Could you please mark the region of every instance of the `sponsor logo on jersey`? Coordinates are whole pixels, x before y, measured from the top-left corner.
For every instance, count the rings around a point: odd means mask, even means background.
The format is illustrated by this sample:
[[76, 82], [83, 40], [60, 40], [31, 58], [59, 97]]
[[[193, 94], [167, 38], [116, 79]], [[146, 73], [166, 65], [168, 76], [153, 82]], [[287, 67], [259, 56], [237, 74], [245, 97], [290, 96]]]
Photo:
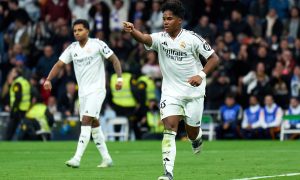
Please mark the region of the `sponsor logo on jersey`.
[[163, 46], [162, 47], [163, 51], [165, 51], [167, 57], [175, 61], [183, 61], [181, 60], [185, 57], [187, 57], [187, 52], [184, 52], [177, 50], [172, 49], [168, 49]]

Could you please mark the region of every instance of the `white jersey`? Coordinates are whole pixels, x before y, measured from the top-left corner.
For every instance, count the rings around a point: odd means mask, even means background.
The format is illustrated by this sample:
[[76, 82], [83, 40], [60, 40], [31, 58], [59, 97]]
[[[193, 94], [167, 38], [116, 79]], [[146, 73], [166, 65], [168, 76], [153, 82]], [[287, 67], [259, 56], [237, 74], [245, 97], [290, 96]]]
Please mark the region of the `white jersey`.
[[105, 75], [104, 62], [104, 58], [106, 59], [110, 57], [113, 53], [113, 52], [104, 42], [99, 40], [100, 39], [89, 38], [87, 42], [84, 47], [80, 46], [79, 42], [74, 42], [66, 48], [59, 58], [63, 62], [67, 64], [73, 61], [74, 68], [77, 81], [79, 88], [79, 97], [82, 97], [97, 90], [101, 90], [105, 91]]
[[203, 68], [199, 58], [200, 53], [205, 59], [210, 57], [214, 52], [214, 51], [206, 41], [194, 32], [182, 29], [175, 39], [173, 39], [165, 32], [154, 33], [150, 35], [152, 39], [152, 43], [151, 47], [145, 46], [147, 50], [152, 49], [158, 52], [159, 62], [163, 77], [162, 90], [162, 94], [165, 94], [171, 96], [186, 98], [203, 97], [205, 93], [206, 80], [204, 78], [200, 86], [196, 87], [192, 86], [187, 82], [189, 78], [198, 74]]

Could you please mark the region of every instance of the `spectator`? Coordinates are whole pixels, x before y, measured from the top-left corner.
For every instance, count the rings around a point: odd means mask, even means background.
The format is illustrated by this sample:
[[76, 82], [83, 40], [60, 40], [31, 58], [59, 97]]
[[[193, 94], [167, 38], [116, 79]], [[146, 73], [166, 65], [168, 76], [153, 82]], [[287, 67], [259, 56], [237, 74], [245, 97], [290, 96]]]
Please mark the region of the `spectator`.
[[8, 10], [7, 8], [4, 12], [5, 16], [3, 24], [4, 29], [7, 30], [11, 28], [12, 25], [13, 27], [12, 23], [14, 23], [16, 19], [20, 19], [18, 20], [21, 21], [25, 24], [27, 24], [30, 20], [28, 13], [22, 8], [19, 7], [18, 2], [20, 1], [16, 0], [11, 0], [9, 1], [8, 2]]
[[47, 108], [48, 108], [50, 113], [53, 115], [55, 120], [57, 121], [58, 120], [62, 120], [60, 119], [56, 119], [56, 114], [60, 114], [59, 110], [58, 112], [58, 107], [57, 100], [54, 96], [50, 96], [48, 99], [47, 104]]
[[250, 32], [251, 30], [253, 36], [251, 37], [256, 38], [257, 38], [261, 37], [262, 33], [262, 28], [261, 24], [257, 18], [256, 16], [249, 14], [247, 17], [246, 21], [250, 29]]
[[214, 29], [210, 26], [212, 26], [209, 21], [209, 18], [207, 16], [203, 16], [199, 18], [198, 23], [194, 28], [193, 31], [198, 34], [202, 37], [210, 42], [213, 42], [214, 38]]
[[[300, 106], [298, 97], [292, 97], [291, 96], [290, 101], [289, 107], [285, 113], [287, 115], [300, 115]], [[289, 122], [284, 126], [287, 128], [300, 128], [300, 119], [296, 119], [287, 121], [285, 122]]]
[[266, 95], [264, 99], [264, 104], [262, 116], [263, 120], [263, 126], [265, 133], [265, 137], [267, 138], [276, 139], [280, 131], [281, 120], [282, 120], [283, 115], [283, 111], [274, 101], [273, 96], [269, 95]]
[[92, 24], [91, 28], [93, 32], [93, 34], [97, 34], [99, 32], [103, 32], [105, 38], [99, 38], [102, 39], [108, 39], [109, 31], [109, 9], [107, 5], [103, 2], [100, 1], [93, 4], [89, 11], [89, 19], [90, 19]]
[[51, 69], [56, 62], [57, 61], [57, 57], [54, 53], [53, 47], [51, 45], [47, 45], [44, 47], [44, 51], [43, 55], [38, 61], [36, 68], [37, 75], [41, 78], [46, 78], [49, 73]]
[[245, 109], [243, 118], [242, 123], [242, 133], [244, 138], [249, 139], [258, 139], [262, 138], [262, 126], [263, 124], [261, 116], [262, 110], [262, 109], [256, 96], [250, 96], [249, 101], [249, 107]]
[[280, 56], [280, 59], [279, 59], [283, 64], [284, 70], [283, 68], [282, 74], [284, 75], [288, 75], [292, 74], [292, 72], [294, 68], [295, 64], [295, 60], [293, 59], [292, 52], [289, 50], [283, 50]]
[[24, 1], [19, 1], [19, 7], [25, 9], [30, 18], [33, 22], [37, 22], [40, 18], [41, 14], [39, 4], [37, 1], [33, 0], [22, 0]]
[[130, 1], [124, 0], [114, 0], [112, 4], [112, 1], [110, 0], [104, 0], [105, 3], [109, 6], [110, 10], [110, 23], [109, 21], [110, 31], [113, 32], [118, 32], [122, 30], [122, 22], [128, 20], [129, 2]]
[[16, 44], [20, 44], [22, 47], [23, 51], [25, 55], [29, 55], [30, 49], [30, 36], [26, 22], [21, 18], [17, 18], [14, 23], [15, 24], [13, 32], [11, 35], [11, 36], [8, 34], [6, 34], [6, 40], [9, 46], [9, 47], [13, 47]]
[[265, 67], [263, 63], [258, 63], [255, 71], [250, 71], [247, 75], [242, 78], [241, 79], [241, 85], [245, 86], [246, 90], [246, 92], [248, 95], [252, 94], [258, 96], [260, 101], [261, 103], [262, 101], [261, 97], [263, 97], [267, 94], [270, 93], [271, 89], [269, 82], [269, 77], [266, 73], [265, 71]]
[[30, 101], [31, 97], [30, 90], [31, 89], [30, 84], [22, 75], [22, 73], [21, 69], [15, 69], [13, 72], [12, 76], [14, 79], [10, 87], [10, 120], [7, 126], [6, 140], [12, 140], [14, 136], [16, 130], [21, 121], [25, 116], [26, 111], [30, 108]]
[[225, 99], [225, 104], [221, 106], [219, 110], [218, 119], [220, 123], [216, 129], [217, 135], [217, 139], [226, 139], [230, 138], [231, 139], [240, 138], [240, 123], [243, 115], [242, 108], [239, 104], [236, 103], [235, 98], [233, 95], [227, 95]]
[[162, 76], [158, 62], [157, 57], [157, 53], [154, 51], [147, 51], [146, 58], [146, 62], [142, 67], [141, 72], [146, 75], [152, 78], [153, 79], [161, 79], [162, 77]]
[[68, 6], [70, 10], [71, 8], [71, 15], [72, 21], [75, 21], [77, 19], [82, 19], [91, 20], [89, 19], [89, 15], [88, 13], [92, 5], [90, 1], [86, 0], [68, 0]]
[[76, 115], [74, 113], [75, 107], [75, 103], [78, 97], [77, 89], [76, 88], [76, 84], [73, 82], [68, 82], [66, 85], [66, 93], [62, 95], [62, 96], [59, 100], [59, 108], [62, 113], [65, 117], [72, 116]]
[[150, 14], [148, 13], [147, 12], [146, 5], [144, 1], [142, 0], [138, 0], [134, 3], [134, 7], [132, 11], [130, 11], [129, 15], [129, 19], [132, 23], [133, 22], [137, 20], [141, 20], [145, 22], [149, 18], [147, 14]]
[[296, 40], [295, 38], [293, 52], [293, 56], [295, 59], [297, 65], [300, 65], [300, 40], [298, 37]]
[[[210, 20], [212, 23], [217, 24], [219, 22], [220, 18], [219, 14], [220, 8], [220, 6], [219, 1], [210, 0], [206, 0], [202, 1], [199, 1], [199, 6], [196, 6], [200, 8], [198, 12], [201, 14], [197, 17], [206, 16], [210, 19]], [[197, 13], [196, 11], [195, 13]]]
[[20, 131], [19, 137], [19, 140], [41, 140], [45, 141], [51, 139], [51, 127], [53, 126], [54, 120], [53, 116], [49, 111], [47, 107], [43, 102], [42, 104], [42, 98], [40, 97], [33, 97], [31, 103], [31, 105], [27, 112], [26, 111], [25, 117], [22, 121], [21, 125], [22, 127]]
[[218, 110], [220, 106], [224, 103], [225, 97], [228, 92], [230, 92], [230, 81], [228, 77], [226, 76], [225, 72], [220, 72], [219, 74], [215, 74], [211, 83], [207, 85], [207, 89], [206, 93], [207, 97], [207, 104], [205, 107], [210, 110]]
[[272, 75], [270, 79], [270, 84], [272, 88], [272, 93], [277, 102], [279, 106], [285, 109], [288, 107], [289, 101], [288, 103], [289, 95], [289, 84], [288, 80], [290, 77], [283, 74], [282, 71], [282, 64], [279, 62], [278, 62], [272, 73]]
[[236, 37], [240, 34], [242, 33], [248, 35], [246, 36], [251, 36], [253, 34], [250, 27], [242, 17], [242, 15], [240, 11], [238, 10], [233, 10], [231, 13], [231, 20], [230, 29], [234, 36]]
[[254, 1], [251, 1], [250, 8], [250, 14], [254, 15], [256, 17], [260, 20], [264, 19], [268, 12], [269, 7], [268, 4], [268, 0], [258, 0]]
[[41, 9], [42, 11], [42, 19], [47, 23], [52, 23], [56, 21], [61, 18], [65, 19], [68, 23], [71, 19], [71, 16], [70, 11], [68, 5], [68, 0], [47, 0], [45, 4], [43, 5]]
[[283, 29], [283, 25], [282, 21], [278, 18], [276, 10], [271, 8], [272, 9], [269, 9], [268, 13], [265, 18], [262, 25], [262, 31], [263, 37], [268, 38], [269, 38], [273, 35], [276, 35], [278, 39], [279, 38], [281, 37]]
[[144, 116], [141, 122], [148, 128], [147, 133], [146, 131], [144, 135], [143, 133], [142, 139], [147, 139], [147, 140], [151, 139], [160, 140], [162, 137], [162, 133], [164, 129], [164, 126], [161, 120], [160, 119], [160, 114], [158, 106], [159, 105], [157, 101], [158, 100], [153, 99], [149, 101], [149, 103], [148, 110], [145, 117]]
[[285, 35], [286, 35], [293, 40], [294, 40], [299, 37], [300, 37], [300, 24], [299, 9], [295, 7], [293, 7], [290, 11], [290, 17], [287, 21], [284, 28], [285, 28]]
[[160, 10], [160, 2], [158, 0], [154, 0], [152, 3], [152, 9], [149, 20], [147, 21], [147, 25], [150, 29], [150, 32], [153, 33], [162, 31], [163, 21], [163, 15], [161, 11]]
[[[37, 21], [32, 28], [33, 33], [31, 39], [31, 47], [32, 47], [30, 52], [32, 58], [38, 60], [43, 53], [45, 45], [46, 46], [49, 42], [50, 44], [51, 34], [51, 33], [44, 21]], [[35, 66], [37, 62], [33, 62], [31, 66]]]
[[269, 0], [269, 8], [271, 9], [275, 9], [277, 13], [279, 18], [284, 21], [288, 18], [289, 6], [289, 0], [279, 0], [281, 1], [275, 0]]
[[293, 69], [293, 74], [291, 78], [290, 85], [291, 92], [290, 92], [292, 97], [299, 97], [300, 95], [300, 66], [295, 66], [294, 71]]
[[[300, 116], [300, 106], [298, 97], [291, 97], [290, 100], [289, 108], [286, 110], [285, 115], [291, 115]], [[300, 129], [300, 118], [295, 118], [297, 119], [290, 119], [286, 121], [283, 122], [284, 128], [289, 129]], [[299, 137], [299, 134], [294, 134], [290, 136], [290, 139], [297, 139], [295, 138]]]

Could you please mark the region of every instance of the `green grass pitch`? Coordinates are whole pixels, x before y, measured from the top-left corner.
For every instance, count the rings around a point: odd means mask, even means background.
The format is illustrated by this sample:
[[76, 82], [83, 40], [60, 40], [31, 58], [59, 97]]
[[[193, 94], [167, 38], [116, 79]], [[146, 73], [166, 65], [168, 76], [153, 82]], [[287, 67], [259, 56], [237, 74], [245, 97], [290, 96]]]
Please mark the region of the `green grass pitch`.
[[[114, 161], [114, 167], [105, 169], [100, 169], [95, 167], [100, 163], [101, 159], [93, 142], [91, 141], [82, 159], [80, 168], [75, 169], [65, 166], [64, 162], [70, 158], [74, 154], [77, 142], [73, 141], [65, 141], [61, 142], [0, 142], [0, 179], [60, 179], [91, 179], [114, 180], [156, 180], [158, 176], [162, 174], [161, 151], [161, 141], [114, 142], [111, 142], [107, 144]], [[232, 179], [259, 176], [275, 175], [300, 172], [300, 140], [280, 142], [278, 141], [222, 141], [204, 142], [203, 152], [199, 155], [193, 156], [190, 143], [186, 141], [177, 141], [177, 153], [175, 165], [175, 180], [199, 180]], [[282, 177], [274, 179], [300, 179], [300, 175], [290, 177]]]

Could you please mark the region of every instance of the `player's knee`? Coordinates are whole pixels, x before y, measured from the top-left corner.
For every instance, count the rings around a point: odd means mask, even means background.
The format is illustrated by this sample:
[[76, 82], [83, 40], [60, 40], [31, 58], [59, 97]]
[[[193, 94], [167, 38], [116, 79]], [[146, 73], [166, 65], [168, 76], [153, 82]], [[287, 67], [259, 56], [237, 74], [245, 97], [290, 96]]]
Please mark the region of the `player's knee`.
[[92, 117], [84, 116], [83, 115], [82, 122], [82, 126], [91, 126], [92, 124], [93, 117], [92, 119]]
[[177, 132], [178, 126], [174, 124], [165, 123], [165, 130], [169, 130], [172, 131]]
[[95, 118], [92, 122], [92, 128], [99, 127], [100, 125], [99, 121], [96, 119]]

